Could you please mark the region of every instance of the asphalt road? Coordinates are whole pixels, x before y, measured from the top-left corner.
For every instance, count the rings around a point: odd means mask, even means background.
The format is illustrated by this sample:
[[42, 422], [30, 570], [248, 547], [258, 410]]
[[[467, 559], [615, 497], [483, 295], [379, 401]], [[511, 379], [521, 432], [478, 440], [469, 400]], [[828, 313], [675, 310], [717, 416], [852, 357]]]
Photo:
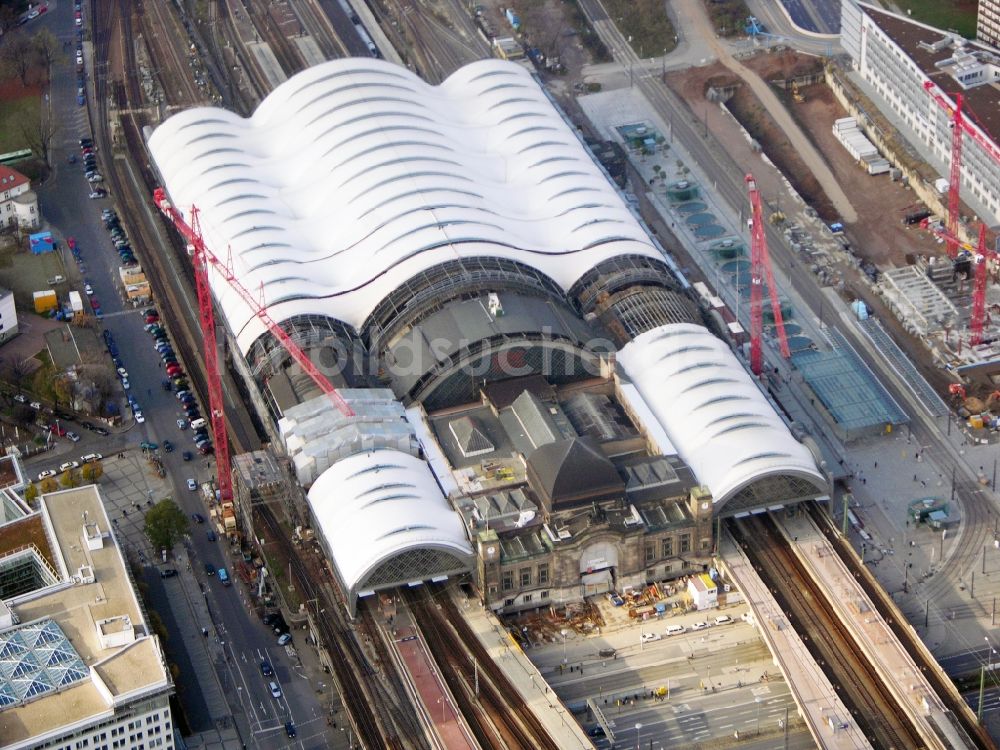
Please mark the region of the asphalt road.
[[[175, 421], [183, 415], [174, 396], [160, 387], [165, 374], [139, 310], [123, 302], [116, 280], [119, 259], [101, 220], [100, 209], [111, 205], [110, 200], [89, 200], [89, 187], [79, 164], [69, 165], [68, 156], [79, 153], [78, 138], [90, 133], [85, 108], [77, 105], [71, 2], [50, 5], [50, 11], [27, 28], [32, 32], [44, 23], [58, 38], [72, 42], [65, 59], [56, 64], [50, 94], [51, 116], [60, 124], [52, 145], [53, 173], [37, 190], [44, 219], [62, 234], [76, 238], [86, 269], [80, 274], [68, 253], [64, 257], [70, 278], [81, 292], [84, 279], [90, 282], [104, 312], [101, 328], [112, 331], [130, 380], [131, 392], [140, 404], [147, 422], [135, 424], [120, 392], [127, 428], [104, 438], [76, 427], [82, 441], [74, 444], [62, 439], [59, 449], [28, 461], [28, 476], [93, 451], [108, 455], [147, 440], [161, 444], [167, 438], [177, 447], [172, 453], [161, 453], [173, 497], [185, 512], [209, 515], [199, 493], [187, 490], [187, 478], [201, 482], [214, 476], [214, 460], [197, 455], [188, 430], [180, 430]], [[245, 718], [241, 731], [249, 746], [268, 748], [280, 747], [323, 748], [331, 746], [317, 693], [320, 686], [312, 685], [266, 627], [248, 611], [241, 583], [224, 588], [214, 579], [208, 582], [206, 597], [214, 624], [224, 636], [229, 659], [219, 670], [222, 683], [240, 687], [226, 693], [238, 720]], [[202, 644], [185, 642], [177, 636], [177, 625], [154, 566], [147, 566], [147, 577], [153, 602], [173, 636], [171, 650], [183, 669]], [[204, 525], [192, 524], [189, 551], [196, 572], [205, 561], [217, 567], [232, 567], [224, 541], [209, 542]], [[206, 706], [200, 692], [189, 687], [179, 693], [196, 724], [205, 725]], [[274, 665], [275, 677], [263, 679], [259, 662], [266, 657]], [[286, 738], [283, 726], [291, 718], [299, 730], [295, 741]], [[282, 698], [273, 698], [266, 683], [271, 679], [282, 685]], [[186, 463], [180, 454], [189, 449], [196, 459]], [[170, 311], [160, 310], [169, 330]], [[188, 591], [189, 596], [202, 597], [199, 591]], [[98, 153], [98, 162], [101, 166], [106, 155]], [[122, 217], [127, 232], [129, 217]]]

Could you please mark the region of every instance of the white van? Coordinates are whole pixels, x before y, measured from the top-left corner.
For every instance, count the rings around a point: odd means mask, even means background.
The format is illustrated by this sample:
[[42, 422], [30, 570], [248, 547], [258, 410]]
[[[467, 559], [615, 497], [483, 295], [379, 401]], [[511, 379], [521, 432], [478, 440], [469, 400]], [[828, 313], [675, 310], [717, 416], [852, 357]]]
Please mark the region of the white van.
[[715, 617], [714, 622], [716, 626], [728, 624], [732, 623], [733, 621], [731, 617], [727, 615], [722, 615]]
[[666, 628], [665, 635], [670, 636], [677, 635], [686, 632], [686, 627], [682, 625], [671, 625]]
[[193, 431], [203, 427], [207, 424], [206, 420], [203, 418], [199, 418], [190, 422], [190, 427]]

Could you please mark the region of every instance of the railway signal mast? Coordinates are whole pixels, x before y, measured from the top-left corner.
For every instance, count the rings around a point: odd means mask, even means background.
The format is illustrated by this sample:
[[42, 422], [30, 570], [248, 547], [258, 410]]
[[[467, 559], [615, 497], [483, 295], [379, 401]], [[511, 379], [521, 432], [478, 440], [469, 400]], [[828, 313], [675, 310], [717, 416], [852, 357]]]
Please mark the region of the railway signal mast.
[[282, 345], [289, 355], [293, 358], [345, 416], [352, 417], [354, 413], [332, 385], [303, 351], [270, 315], [263, 303], [263, 292], [257, 298], [237, 278], [231, 264], [223, 262], [205, 244], [201, 231], [198, 208], [192, 205], [190, 225], [179, 211], [171, 205], [163, 188], [154, 190], [154, 203], [170, 221], [193, 250], [193, 264], [196, 282], [207, 381], [209, 393], [209, 408], [215, 445], [221, 503], [231, 503], [233, 498], [228, 437], [224, 419], [224, 405], [218, 359], [213, 303], [208, 276], [209, 264], [228, 283]]
[[751, 315], [750, 342], [750, 363], [752, 372], [759, 377], [763, 368], [762, 340], [763, 336], [763, 286], [766, 279], [773, 316], [782, 356], [787, 359], [790, 355], [777, 288], [775, 284], [767, 245], [760, 194], [752, 174], [747, 174], [745, 179], [748, 189], [752, 212], [750, 221], [751, 237]]

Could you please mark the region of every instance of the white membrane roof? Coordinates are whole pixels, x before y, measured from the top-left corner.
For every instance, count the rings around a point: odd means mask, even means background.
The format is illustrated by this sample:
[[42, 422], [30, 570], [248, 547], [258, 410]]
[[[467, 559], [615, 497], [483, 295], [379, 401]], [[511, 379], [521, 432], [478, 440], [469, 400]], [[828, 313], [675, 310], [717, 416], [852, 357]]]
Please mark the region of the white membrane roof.
[[775, 475], [793, 475], [808, 479], [821, 488], [827, 485], [809, 450], [795, 439], [783, 421], [727, 345], [702, 326], [687, 324], [670, 324], [642, 334], [618, 352], [617, 361], [633, 382], [682, 458], [712, 493], [715, 505], [719, 507], [734, 494], [756, 480]]
[[[218, 108], [195, 108], [176, 114], [156, 129], [148, 144], [173, 204], [189, 218], [191, 205], [198, 206], [204, 238], [219, 258], [231, 257], [236, 275], [247, 288], [261, 295], [276, 321], [303, 314], [327, 315], [358, 327], [388, 293], [423, 270], [458, 257], [489, 256], [514, 259], [538, 269], [566, 290], [589, 269], [609, 258], [628, 253], [662, 257], [588, 151], [524, 68], [501, 60], [480, 60], [458, 70], [439, 86], [431, 86], [406, 69], [381, 60], [354, 58], [326, 62], [301, 72], [275, 89], [248, 120]], [[234, 291], [213, 274], [213, 290], [244, 353], [265, 329]]]
[[308, 493], [308, 501], [339, 572], [346, 586], [355, 593], [373, 570], [396, 555], [410, 550], [434, 548], [450, 553], [460, 561], [471, 562], [472, 552], [459, 515], [449, 506], [426, 461], [395, 450], [376, 450], [353, 455], [339, 461], [320, 475]]

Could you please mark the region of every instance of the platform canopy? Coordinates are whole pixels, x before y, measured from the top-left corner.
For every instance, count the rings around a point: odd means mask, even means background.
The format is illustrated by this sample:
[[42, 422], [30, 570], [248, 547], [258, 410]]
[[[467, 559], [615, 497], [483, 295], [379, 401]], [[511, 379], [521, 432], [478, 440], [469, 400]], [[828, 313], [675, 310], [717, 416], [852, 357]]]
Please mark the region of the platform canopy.
[[318, 534], [353, 605], [358, 595], [415, 582], [422, 582], [473, 570], [473, 552], [459, 515], [450, 507], [426, 462], [408, 454], [393, 450], [376, 450], [355, 454], [336, 463], [320, 475], [308, 492], [308, 501]]
[[691, 467], [699, 481], [710, 489], [717, 513], [732, 514], [828, 494], [827, 483], [809, 450], [798, 441], [727, 345], [704, 327], [690, 324], [672, 324], [644, 333], [617, 352], [618, 363], [636, 387], [683, 460]]
[[[272, 91], [249, 119], [218, 108], [194, 108], [174, 115], [153, 131], [148, 144], [172, 203], [187, 216], [196, 204], [206, 242], [219, 258], [231, 258], [235, 274], [248, 289], [260, 292], [272, 317], [279, 321], [299, 316], [326, 315], [359, 329], [371, 311], [398, 286], [447, 260], [492, 257], [515, 260], [533, 267], [566, 291], [591, 268], [618, 255], [663, 258], [593, 157], [527, 70], [517, 64], [491, 59], [466, 64], [438, 86], [429, 85], [407, 69], [378, 59], [354, 58], [328, 61], [295, 75]], [[265, 329], [244, 302], [215, 275], [211, 286], [244, 353]]]

